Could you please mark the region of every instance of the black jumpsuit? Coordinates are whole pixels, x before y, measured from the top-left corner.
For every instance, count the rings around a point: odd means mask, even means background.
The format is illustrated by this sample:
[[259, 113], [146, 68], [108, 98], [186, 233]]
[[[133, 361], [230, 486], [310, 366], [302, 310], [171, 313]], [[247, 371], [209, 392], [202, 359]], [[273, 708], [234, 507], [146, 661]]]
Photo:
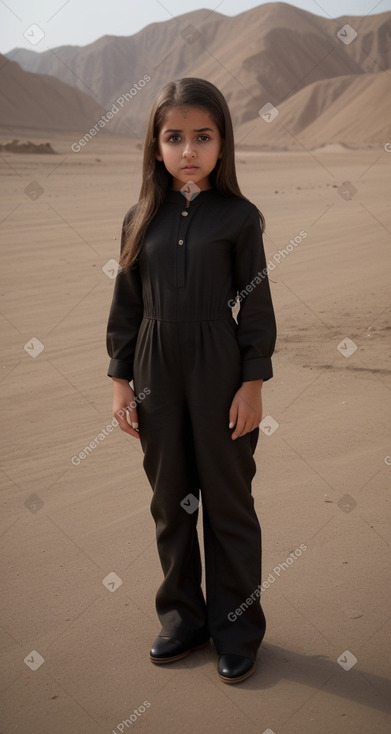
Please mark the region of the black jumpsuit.
[[[250, 488], [255, 471], [254, 453], [260, 429], [232, 441], [228, 414], [233, 397], [243, 381], [272, 378], [271, 356], [275, 345], [276, 330], [258, 213], [254, 204], [239, 197], [223, 195], [214, 188], [201, 191], [186, 208], [186, 199], [180, 191], [169, 190], [161, 207], [148, 227], [136, 267], [117, 275], [107, 330], [107, 345], [110, 358], [109, 376], [133, 380], [136, 395], [148, 386], [150, 393], [138, 406], [139, 429], [145, 470], [153, 491], [151, 511], [156, 524], [157, 545], [164, 576], [156, 597], [157, 613], [163, 627], [160, 634], [188, 642], [196, 632], [210, 632], [219, 655], [236, 654], [254, 659], [265, 632], [265, 618], [256, 592], [261, 582], [261, 533]], [[201, 588], [201, 564], [197, 530], [197, 503], [188, 494], [198, 498], [200, 489], [202, 498], [206, 583], [206, 604]], [[237, 324], [230, 309], [238, 291], [243, 293]], [[243, 613], [232, 616], [232, 612], [244, 604]], [[134, 212], [134, 206], [125, 216], [124, 225]]]

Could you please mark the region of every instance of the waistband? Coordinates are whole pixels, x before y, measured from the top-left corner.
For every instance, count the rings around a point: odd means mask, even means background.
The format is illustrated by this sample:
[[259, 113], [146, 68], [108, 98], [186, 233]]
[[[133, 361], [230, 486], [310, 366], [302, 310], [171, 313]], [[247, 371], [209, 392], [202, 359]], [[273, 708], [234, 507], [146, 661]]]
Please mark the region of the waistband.
[[235, 322], [235, 321], [231, 313], [219, 314], [214, 314], [190, 317], [185, 315], [179, 315], [175, 317], [171, 316], [165, 316], [152, 313], [144, 312], [143, 317], [144, 320], [148, 320], [169, 323], [186, 323], [207, 322], [222, 321]]

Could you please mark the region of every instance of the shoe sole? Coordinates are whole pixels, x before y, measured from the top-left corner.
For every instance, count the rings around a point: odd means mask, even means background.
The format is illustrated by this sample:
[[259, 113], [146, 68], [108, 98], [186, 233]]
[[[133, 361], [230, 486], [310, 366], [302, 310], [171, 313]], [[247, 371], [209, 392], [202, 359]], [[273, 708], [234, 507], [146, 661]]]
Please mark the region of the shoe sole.
[[178, 655], [168, 658], [156, 658], [150, 655], [150, 661], [156, 664], [164, 664], [174, 662], [181, 659], [185, 658], [193, 652], [204, 648], [208, 646], [210, 642], [209, 638], [208, 640], [202, 643], [189, 649]]
[[232, 684], [239, 683], [245, 680], [251, 676], [255, 671], [256, 666], [254, 665], [248, 672], [243, 675], [239, 677], [232, 678], [228, 678], [224, 676], [219, 674], [218, 676], [221, 681], [228, 684]]

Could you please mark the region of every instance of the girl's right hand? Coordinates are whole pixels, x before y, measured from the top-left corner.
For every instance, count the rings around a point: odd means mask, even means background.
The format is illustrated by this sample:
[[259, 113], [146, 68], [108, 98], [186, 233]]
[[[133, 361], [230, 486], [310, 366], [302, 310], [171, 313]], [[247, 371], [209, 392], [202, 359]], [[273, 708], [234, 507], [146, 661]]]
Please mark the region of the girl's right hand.
[[140, 438], [138, 431], [138, 423], [137, 408], [131, 406], [136, 405], [134, 398], [134, 391], [130, 386], [128, 381], [124, 379], [112, 378], [114, 385], [113, 412], [114, 417], [118, 420], [119, 426], [121, 430], [138, 439]]

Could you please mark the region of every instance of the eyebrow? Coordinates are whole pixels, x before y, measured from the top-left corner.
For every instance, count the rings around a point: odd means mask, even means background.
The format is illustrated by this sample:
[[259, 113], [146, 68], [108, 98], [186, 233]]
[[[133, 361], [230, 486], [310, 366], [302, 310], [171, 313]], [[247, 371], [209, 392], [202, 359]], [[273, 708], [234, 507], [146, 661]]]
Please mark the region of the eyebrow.
[[[198, 129], [194, 129], [193, 132], [197, 132], [197, 133], [209, 131], [211, 132], [215, 132], [214, 131], [212, 128], [206, 127], [204, 128]], [[163, 131], [165, 132], [163, 133], [176, 133], [183, 132], [183, 130], [179, 129], [168, 129]]]

